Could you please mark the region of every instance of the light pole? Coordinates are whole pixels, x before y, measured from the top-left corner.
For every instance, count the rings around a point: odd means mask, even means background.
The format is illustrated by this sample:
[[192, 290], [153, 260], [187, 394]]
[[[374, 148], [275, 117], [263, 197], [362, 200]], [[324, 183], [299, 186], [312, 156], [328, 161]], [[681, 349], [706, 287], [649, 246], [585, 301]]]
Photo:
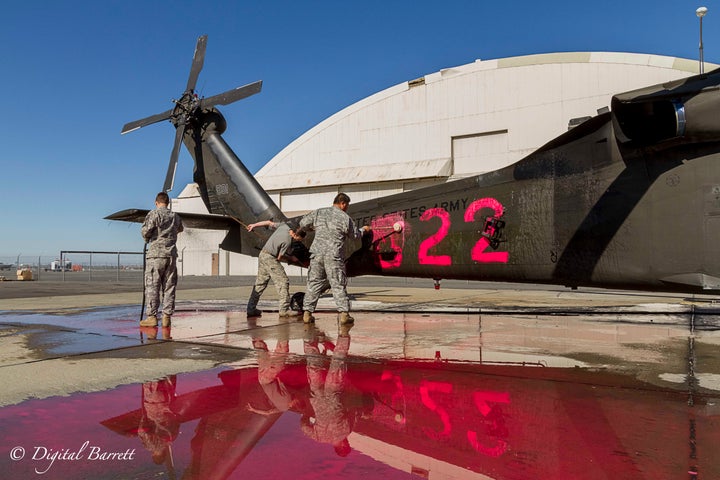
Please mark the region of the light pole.
[[702, 29], [703, 17], [707, 14], [708, 10], [707, 8], [703, 6], [696, 9], [696, 15], [699, 19], [699, 73], [704, 75], [704, 59], [703, 48]]

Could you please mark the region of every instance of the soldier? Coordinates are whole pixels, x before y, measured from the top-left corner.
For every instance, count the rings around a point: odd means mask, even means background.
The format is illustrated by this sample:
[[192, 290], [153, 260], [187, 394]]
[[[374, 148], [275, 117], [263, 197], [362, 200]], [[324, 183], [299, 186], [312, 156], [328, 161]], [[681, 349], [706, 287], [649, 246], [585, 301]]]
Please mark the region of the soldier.
[[350, 307], [346, 289], [346, 278], [344, 245], [347, 238], [361, 238], [363, 233], [372, 229], [368, 226], [364, 226], [359, 230], [346, 212], [351, 199], [344, 193], [340, 193], [334, 198], [332, 207], [324, 207], [309, 213], [300, 220], [300, 228], [311, 228], [315, 230], [315, 236], [310, 251], [311, 255], [310, 266], [308, 273], [307, 290], [304, 300], [304, 311], [303, 322], [312, 323], [315, 319], [312, 314], [316, 307], [319, 297], [329, 284], [339, 312], [339, 320], [341, 324], [352, 324], [354, 320], [349, 313]]
[[147, 318], [139, 322], [141, 326], [157, 327], [158, 321], [157, 317], [161, 290], [163, 291], [162, 326], [169, 327], [175, 306], [175, 294], [177, 283], [177, 268], [176, 263], [177, 253], [176, 242], [178, 233], [182, 232], [184, 228], [180, 217], [169, 209], [169, 198], [166, 192], [161, 192], [156, 195], [155, 203], [156, 209], [148, 213], [141, 229], [141, 234], [147, 244], [145, 275], [144, 279], [146, 292], [147, 310]]
[[258, 273], [247, 307], [247, 317], [259, 316], [263, 313], [257, 309], [258, 302], [268, 283], [272, 279], [279, 297], [279, 316], [283, 317], [292, 315], [290, 308], [289, 279], [280, 261], [285, 259], [298, 264], [298, 259], [290, 253], [293, 241], [300, 241], [307, 235], [296, 224], [284, 223], [277, 223], [267, 220], [248, 225], [246, 230], [251, 231], [256, 227], [265, 226], [275, 228], [275, 232], [268, 239], [258, 257]]

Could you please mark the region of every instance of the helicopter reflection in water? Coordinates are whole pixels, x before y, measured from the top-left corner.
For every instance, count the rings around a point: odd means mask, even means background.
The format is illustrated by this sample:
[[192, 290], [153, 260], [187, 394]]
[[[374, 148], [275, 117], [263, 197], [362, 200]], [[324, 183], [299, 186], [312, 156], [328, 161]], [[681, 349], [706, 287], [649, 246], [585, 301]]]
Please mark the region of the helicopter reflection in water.
[[[120, 434], [140, 437], [157, 464], [164, 463], [175, 479], [171, 447], [177, 427], [197, 421], [190, 444], [190, 455], [182, 479], [232, 478], [245, 473], [258, 458], [270, 470], [284, 464], [291, 478], [352, 478], [365, 478], [372, 467], [353, 468], [353, 464], [370, 459], [396, 475], [432, 478], [552, 479], [561, 478], [595, 479], [720, 478], [720, 463], [710, 451], [720, 440], [719, 417], [712, 407], [717, 398], [662, 389], [616, 373], [525, 365], [490, 365], [467, 362], [392, 360], [382, 361], [349, 355], [350, 333], [347, 329], [332, 338], [310, 325], [303, 340], [304, 355], [290, 354], [286, 337], [252, 340], [258, 355], [258, 365], [219, 372], [219, 384], [177, 395], [173, 377], [142, 385], [143, 408], [103, 421], [103, 425]], [[151, 399], [156, 412], [169, 423], [153, 427], [160, 437], [153, 443], [146, 439]]]

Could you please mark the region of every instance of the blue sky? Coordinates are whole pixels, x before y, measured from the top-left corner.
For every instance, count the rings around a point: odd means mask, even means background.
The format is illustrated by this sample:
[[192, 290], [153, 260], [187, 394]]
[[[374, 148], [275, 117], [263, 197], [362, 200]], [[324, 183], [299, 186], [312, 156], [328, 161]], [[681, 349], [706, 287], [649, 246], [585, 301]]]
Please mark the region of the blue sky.
[[[637, 2], [517, 1], [512, 3], [475, 0], [413, 1], [216, 1], [40, 1], [6, 2], [2, 9], [0, 86], [2, 90], [0, 170], [1, 174], [0, 257], [55, 255], [61, 250], [142, 251], [139, 226], [102, 220], [105, 215], [129, 207], [152, 208], [154, 196], [162, 187], [174, 135], [173, 126], [166, 121], [120, 136], [124, 123], [172, 108], [171, 99], [179, 97], [185, 87], [197, 36], [208, 34], [207, 58], [196, 89], [206, 97], [258, 80], [264, 80], [262, 93], [221, 109], [229, 124], [224, 138], [252, 172], [256, 172], [287, 144], [330, 115], [371, 94], [410, 79], [475, 60], [564, 51], [614, 51], [648, 53], [697, 59], [699, 38], [696, 8], [704, 4], [709, 10], [702, 27], [706, 62], [720, 62], [720, 2], [654, 1]], [[173, 195], [192, 179], [192, 159], [183, 146]]]

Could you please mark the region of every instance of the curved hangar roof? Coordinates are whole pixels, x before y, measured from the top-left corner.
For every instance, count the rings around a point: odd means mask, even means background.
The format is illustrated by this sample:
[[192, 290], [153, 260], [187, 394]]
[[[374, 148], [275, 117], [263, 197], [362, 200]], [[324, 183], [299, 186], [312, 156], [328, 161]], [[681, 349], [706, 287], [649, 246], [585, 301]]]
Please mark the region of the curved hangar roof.
[[265, 189], [273, 191], [351, 184], [457, 177], [489, 171], [515, 162], [580, 121], [609, 106], [612, 95], [645, 86], [689, 76], [698, 72], [698, 61], [656, 55], [600, 52], [578, 52], [533, 55], [484, 61], [444, 69], [421, 78], [396, 85], [357, 102], [331, 116], [292, 142], [263, 167], [256, 176]]

